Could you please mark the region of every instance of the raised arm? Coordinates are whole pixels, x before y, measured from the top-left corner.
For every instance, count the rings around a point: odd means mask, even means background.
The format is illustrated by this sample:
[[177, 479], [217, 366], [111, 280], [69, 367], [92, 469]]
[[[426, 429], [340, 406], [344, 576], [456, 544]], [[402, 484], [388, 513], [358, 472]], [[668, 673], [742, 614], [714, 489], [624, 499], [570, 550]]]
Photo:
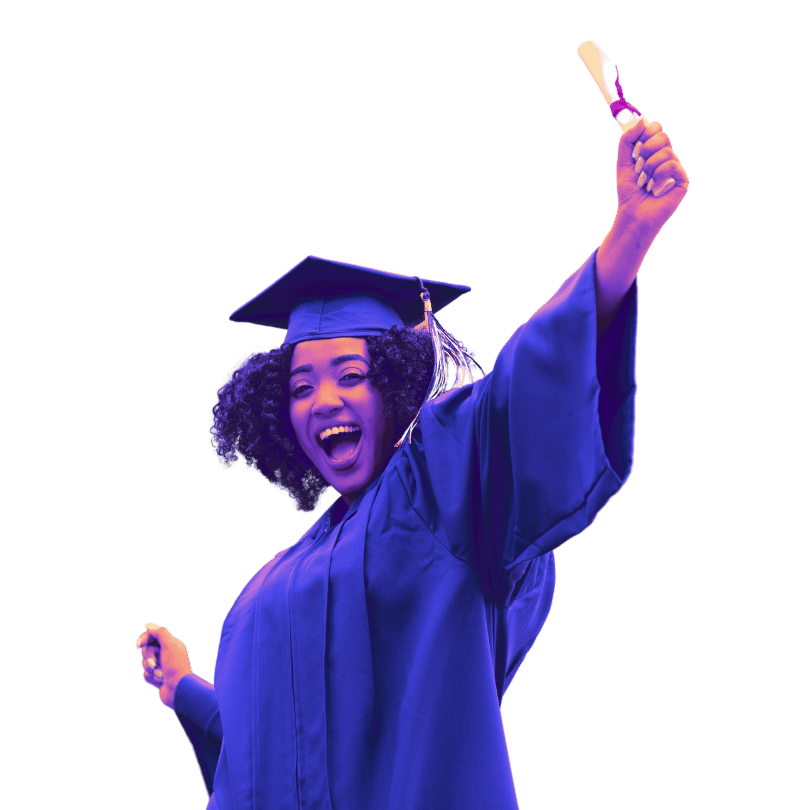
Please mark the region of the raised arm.
[[616, 312], [622, 300], [632, 284], [647, 251], [660, 230], [684, 198], [688, 188], [688, 179], [672, 148], [669, 138], [658, 123], [647, 124], [641, 119], [622, 136], [619, 143], [617, 163], [617, 181], [618, 209], [613, 226], [596, 253], [596, 297], [598, 332], [602, 333]]

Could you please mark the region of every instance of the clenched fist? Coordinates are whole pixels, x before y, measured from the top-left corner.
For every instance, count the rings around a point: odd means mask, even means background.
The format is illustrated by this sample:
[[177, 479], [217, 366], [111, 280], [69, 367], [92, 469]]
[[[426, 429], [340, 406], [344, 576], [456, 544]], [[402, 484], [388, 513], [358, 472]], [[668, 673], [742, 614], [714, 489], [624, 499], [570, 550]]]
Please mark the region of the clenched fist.
[[170, 708], [174, 709], [174, 698], [177, 686], [181, 678], [192, 672], [188, 655], [185, 645], [165, 628], [147, 623], [147, 631], [137, 638], [137, 646], [142, 650], [144, 677], [146, 681], [159, 689], [161, 701]]
[[672, 148], [669, 138], [657, 122], [647, 124], [641, 118], [633, 127], [623, 134], [619, 144], [617, 164], [617, 187], [620, 217], [636, 223], [653, 234], [657, 233], [672, 214], [686, 195], [689, 183], [687, 176]]

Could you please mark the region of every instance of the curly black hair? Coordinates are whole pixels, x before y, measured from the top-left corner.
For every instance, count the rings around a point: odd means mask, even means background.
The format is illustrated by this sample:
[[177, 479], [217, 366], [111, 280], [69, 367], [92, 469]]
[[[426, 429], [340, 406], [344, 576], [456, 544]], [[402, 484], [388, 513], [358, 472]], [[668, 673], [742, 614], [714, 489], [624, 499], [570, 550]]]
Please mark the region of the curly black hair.
[[[213, 409], [212, 444], [226, 465], [232, 464], [240, 453], [249, 466], [254, 466], [270, 481], [285, 489], [296, 501], [298, 510], [313, 511], [319, 497], [328, 484], [298, 443], [289, 415], [289, 376], [294, 346], [284, 343], [281, 348], [249, 357], [218, 392], [218, 402]], [[382, 393], [386, 417], [392, 417], [394, 426], [391, 450], [413, 419], [422, 403], [432, 376], [433, 364], [433, 347], [428, 333], [413, 328], [396, 326], [381, 335], [366, 337], [371, 364], [368, 381]]]

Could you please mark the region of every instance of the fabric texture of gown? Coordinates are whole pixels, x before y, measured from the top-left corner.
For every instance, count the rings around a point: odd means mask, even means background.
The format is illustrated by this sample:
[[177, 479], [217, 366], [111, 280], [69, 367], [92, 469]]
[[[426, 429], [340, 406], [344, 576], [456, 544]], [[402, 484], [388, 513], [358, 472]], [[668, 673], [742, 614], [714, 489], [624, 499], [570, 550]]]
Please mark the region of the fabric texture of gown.
[[223, 624], [213, 687], [193, 674], [180, 680], [174, 708], [195, 750], [210, 796], [208, 810], [513, 810], [517, 805], [500, 710], [502, 697], [548, 616], [554, 585], [553, 549], [588, 526], [629, 475], [632, 458], [637, 287], [634, 282], [606, 332], [596, 341], [595, 252], [543, 307], [512, 335], [488, 376], [426, 404], [410, 443], [405, 443], [336, 525], [330, 508], [299, 541], [266, 564], [243, 589]]

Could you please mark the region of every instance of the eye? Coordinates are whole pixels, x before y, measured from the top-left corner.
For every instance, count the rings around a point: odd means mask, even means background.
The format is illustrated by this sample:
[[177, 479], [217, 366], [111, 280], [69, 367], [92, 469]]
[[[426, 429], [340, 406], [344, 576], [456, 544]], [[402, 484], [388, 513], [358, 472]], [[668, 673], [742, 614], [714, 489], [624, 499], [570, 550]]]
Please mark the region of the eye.
[[346, 380], [357, 382], [361, 381], [366, 379], [366, 375], [354, 371], [345, 373], [341, 378], [340, 377], [341, 381]]
[[295, 398], [299, 398], [305, 394], [312, 386], [302, 383], [292, 389], [290, 393], [291, 397]]

